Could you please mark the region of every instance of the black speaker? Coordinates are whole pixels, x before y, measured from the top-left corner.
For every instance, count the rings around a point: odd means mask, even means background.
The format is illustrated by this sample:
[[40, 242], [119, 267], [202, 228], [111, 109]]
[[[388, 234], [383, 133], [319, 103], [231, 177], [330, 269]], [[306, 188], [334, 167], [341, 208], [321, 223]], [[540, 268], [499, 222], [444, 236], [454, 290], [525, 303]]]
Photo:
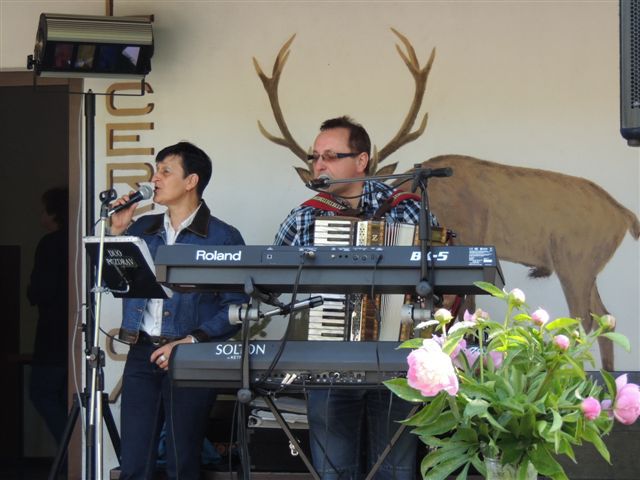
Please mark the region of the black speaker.
[[621, 98], [621, 133], [630, 146], [640, 146], [640, 0], [620, 0], [620, 74], [621, 84], [620, 88]]

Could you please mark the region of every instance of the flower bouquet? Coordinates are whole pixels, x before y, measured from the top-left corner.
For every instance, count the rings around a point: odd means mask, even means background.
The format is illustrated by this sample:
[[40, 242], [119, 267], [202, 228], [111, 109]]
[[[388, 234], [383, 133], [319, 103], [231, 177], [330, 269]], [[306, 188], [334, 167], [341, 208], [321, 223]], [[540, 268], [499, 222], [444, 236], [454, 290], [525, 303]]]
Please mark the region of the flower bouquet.
[[585, 373], [585, 365], [595, 365], [590, 349], [598, 337], [603, 336], [629, 350], [629, 342], [623, 335], [613, 332], [615, 320], [611, 315], [595, 316], [594, 328], [588, 335], [578, 320], [570, 318], [551, 319], [543, 308], [528, 314], [523, 292], [517, 288], [507, 293], [486, 282], [477, 282], [477, 286], [508, 303], [504, 322], [493, 321], [485, 311], [465, 312], [464, 321], [448, 326], [452, 318], [446, 309], [437, 310], [433, 320], [421, 323], [418, 328], [431, 327], [435, 329], [430, 339], [416, 338], [404, 342], [400, 347], [409, 348], [407, 378], [396, 378], [384, 383], [400, 398], [423, 405], [414, 415], [404, 421], [430, 449], [421, 464], [422, 477], [430, 479], [444, 479], [459, 470], [458, 479], [466, 479], [471, 465], [486, 478], [536, 478], [537, 472], [553, 479], [568, 479], [556, 457], [564, 454], [575, 461], [574, 446], [589, 442], [610, 463], [609, 451], [602, 439], [613, 427], [614, 419], [626, 424], [633, 424], [640, 415], [640, 387], [627, 381], [626, 374], [614, 379], [610, 373], [602, 371], [602, 385]]

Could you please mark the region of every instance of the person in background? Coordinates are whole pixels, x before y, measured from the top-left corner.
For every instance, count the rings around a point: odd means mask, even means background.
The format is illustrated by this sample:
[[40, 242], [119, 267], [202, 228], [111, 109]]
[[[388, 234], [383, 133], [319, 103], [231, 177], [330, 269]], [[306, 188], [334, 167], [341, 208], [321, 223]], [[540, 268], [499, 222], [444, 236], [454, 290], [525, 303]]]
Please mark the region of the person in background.
[[68, 188], [51, 188], [42, 195], [42, 205], [41, 222], [48, 233], [43, 236], [37, 246], [27, 294], [29, 302], [38, 308], [38, 316], [29, 389], [30, 399], [58, 444], [62, 437], [67, 417], [68, 306]]

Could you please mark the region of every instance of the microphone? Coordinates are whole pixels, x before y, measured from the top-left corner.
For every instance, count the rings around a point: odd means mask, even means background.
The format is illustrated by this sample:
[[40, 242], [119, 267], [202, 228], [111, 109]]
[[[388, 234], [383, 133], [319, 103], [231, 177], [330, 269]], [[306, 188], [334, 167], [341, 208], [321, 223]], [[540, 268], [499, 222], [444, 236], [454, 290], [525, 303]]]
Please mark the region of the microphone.
[[313, 189], [319, 189], [328, 187], [330, 182], [332, 178], [325, 174], [324, 174], [322, 175], [321, 175], [316, 179], [311, 180], [305, 184], [308, 188]]
[[128, 208], [129, 206], [142, 200], [150, 199], [153, 195], [153, 187], [147, 184], [144, 184], [140, 186], [139, 190], [132, 194], [129, 198], [124, 204], [118, 205], [112, 208], [108, 211], [108, 216], [118, 212], [123, 209]]
[[265, 312], [261, 312], [258, 307], [254, 307], [246, 304], [238, 305], [230, 305], [228, 310], [229, 324], [234, 325], [241, 324], [246, 319], [250, 321], [256, 321], [278, 315], [288, 315], [289, 313], [307, 309], [322, 305], [325, 299], [321, 296], [314, 296], [302, 301], [297, 302], [294, 304], [283, 305], [275, 309]]

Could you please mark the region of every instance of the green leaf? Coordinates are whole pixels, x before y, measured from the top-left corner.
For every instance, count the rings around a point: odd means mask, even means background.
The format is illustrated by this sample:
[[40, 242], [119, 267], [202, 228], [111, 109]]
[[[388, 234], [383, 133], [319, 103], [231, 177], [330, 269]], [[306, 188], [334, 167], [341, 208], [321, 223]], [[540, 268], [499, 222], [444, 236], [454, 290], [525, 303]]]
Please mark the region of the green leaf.
[[555, 432], [561, 429], [563, 422], [562, 418], [558, 411], [552, 408], [553, 420], [550, 430], [549, 428], [549, 433]]
[[612, 332], [608, 332], [601, 335], [609, 339], [623, 348], [628, 352], [630, 352], [630, 343], [627, 337], [619, 333]]
[[[466, 395], [470, 397], [481, 398], [485, 399], [491, 402], [497, 402], [499, 399], [495, 392], [493, 388], [493, 382], [487, 381], [486, 378], [484, 384], [475, 383], [471, 384], [465, 384], [462, 381], [461, 391]], [[471, 382], [475, 379], [470, 379]]]
[[524, 407], [521, 402], [516, 399], [509, 397], [499, 402], [493, 403], [498, 410], [503, 408], [511, 411], [517, 414], [521, 414], [524, 413]]
[[412, 338], [405, 341], [397, 347], [398, 349], [403, 348], [409, 348], [414, 349], [422, 347], [424, 339], [420, 337], [416, 337], [418, 338]]
[[465, 330], [458, 330], [451, 335], [447, 337], [442, 347], [442, 351], [446, 354], [449, 355], [453, 352], [460, 342], [465, 333]]
[[562, 432], [561, 434], [558, 451], [559, 454], [563, 454], [567, 456], [576, 462], [575, 454], [569, 439], [570, 437]]
[[471, 462], [470, 462], [466, 464], [463, 469], [460, 473], [456, 478], [456, 480], [466, 480], [467, 478], [469, 467], [470, 469]]
[[586, 440], [592, 443], [596, 449], [607, 462], [607, 463], [611, 464], [610, 458], [610, 454], [597, 429], [591, 424], [587, 424], [582, 436]]
[[447, 392], [441, 392], [421, 410], [411, 417], [402, 422], [410, 426], [430, 425], [442, 412], [446, 401]]
[[395, 394], [402, 399], [410, 402], [419, 403], [423, 402], [425, 399], [419, 391], [409, 386], [405, 378], [395, 378], [390, 380], [383, 382], [387, 388], [388, 388]]
[[421, 463], [421, 471], [424, 472], [434, 467], [439, 464], [461, 455], [468, 449], [468, 445], [448, 443], [444, 446], [436, 449], [427, 454], [423, 459]]
[[550, 477], [555, 480], [569, 480], [560, 464], [555, 460], [553, 456], [548, 450], [544, 444], [540, 444], [529, 452], [529, 458], [538, 472], [543, 475]]
[[469, 401], [464, 410], [464, 418], [469, 419], [475, 417], [483, 417], [487, 412], [490, 405], [487, 401], [480, 399], [473, 399]]
[[[582, 379], [586, 378], [585, 372], [582, 366], [575, 361], [570, 355], [563, 355], [563, 360], [570, 364], [573, 368], [573, 372]], [[563, 374], [571, 375], [571, 372], [567, 370], [559, 372], [558, 371], [558, 375]]]
[[471, 461], [472, 464], [477, 471], [484, 477], [486, 477], [486, 467], [484, 463], [480, 458], [478, 454], [476, 453]]
[[431, 424], [419, 427], [413, 430], [413, 433], [421, 436], [438, 435], [446, 433], [453, 429], [457, 426], [458, 422], [452, 412], [448, 411], [441, 415], [433, 422]]
[[549, 425], [548, 422], [547, 422], [543, 420], [539, 420], [536, 424], [536, 430], [540, 436], [545, 436], [547, 430], [546, 430]]
[[544, 325], [544, 328], [548, 331], [564, 328], [570, 327], [575, 325], [579, 323], [577, 319], [562, 317], [554, 320]]
[[517, 478], [520, 480], [524, 480], [527, 478], [527, 474], [530, 462], [529, 462], [525, 456], [524, 461], [521, 462], [517, 472]]
[[476, 281], [478, 282], [474, 282], [474, 285], [492, 295], [497, 298], [506, 298], [507, 294], [503, 291], [497, 287], [490, 283], [481, 281]]
[[[472, 455], [468, 454], [464, 450], [458, 451], [450, 458], [444, 461], [440, 461], [437, 465], [427, 471], [421, 466], [421, 470], [423, 478], [427, 478], [430, 480], [445, 480], [456, 470], [466, 463], [470, 463]], [[429, 457], [431, 455], [427, 455], [425, 459]]]
[[491, 414], [487, 412], [483, 416], [492, 426], [502, 432], [507, 433], [508, 433], [508, 430], [503, 427]]
[[617, 388], [615, 380], [611, 374], [607, 371], [601, 369], [600, 372], [607, 388], [607, 391], [611, 397], [611, 398], [615, 398], [617, 392]]

